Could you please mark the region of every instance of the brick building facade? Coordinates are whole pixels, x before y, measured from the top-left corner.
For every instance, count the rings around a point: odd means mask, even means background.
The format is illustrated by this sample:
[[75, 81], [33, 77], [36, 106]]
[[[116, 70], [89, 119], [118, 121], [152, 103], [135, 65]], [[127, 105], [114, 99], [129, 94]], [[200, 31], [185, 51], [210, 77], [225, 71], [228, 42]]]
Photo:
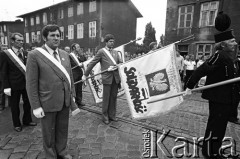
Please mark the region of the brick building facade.
[[[18, 16], [24, 19], [24, 34], [26, 45], [31, 46], [41, 46], [43, 42], [41, 35], [41, 30], [45, 25], [50, 24], [56, 24], [60, 27], [61, 31], [61, 47], [69, 46], [73, 43], [79, 43], [81, 47], [84, 51], [88, 51], [94, 53], [96, 48], [104, 46], [103, 38], [105, 34], [110, 33], [114, 35], [116, 40], [115, 46], [119, 46], [132, 40], [136, 38], [136, 34], [137, 18], [142, 17], [141, 13], [137, 9], [131, 1], [132, 0], [121, 0], [123, 1], [115, 0], [89, 0], [85, 1], [81, 0], [69, 0], [51, 6]], [[127, 47], [126, 50], [127, 50], [131, 47]]]
[[180, 40], [193, 34], [195, 38], [191, 40], [184, 42], [178, 43], [178, 48], [182, 55], [190, 54], [194, 55], [196, 59], [203, 55], [206, 56], [212, 55], [214, 51], [214, 35], [217, 31], [214, 26], [215, 19], [219, 11], [223, 11], [229, 15], [232, 21], [230, 29], [234, 29], [235, 36], [238, 42], [240, 39], [240, 20], [239, 22], [240, 12], [239, 8], [240, 6], [240, 0], [167, 0], [166, 26], [165, 35], [165, 39], [166, 45]]

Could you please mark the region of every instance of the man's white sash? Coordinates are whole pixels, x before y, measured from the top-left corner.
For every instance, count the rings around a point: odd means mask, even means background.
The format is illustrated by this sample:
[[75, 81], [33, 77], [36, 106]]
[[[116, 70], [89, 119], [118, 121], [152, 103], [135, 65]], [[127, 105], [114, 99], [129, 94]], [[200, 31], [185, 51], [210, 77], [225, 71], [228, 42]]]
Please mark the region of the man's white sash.
[[69, 75], [65, 68], [58, 62], [60, 61], [58, 61], [45, 50], [42, 48], [35, 48], [46, 57], [54, 64], [62, 71], [67, 78], [69, 82], [69, 83], [71, 87], [71, 80]]
[[[11, 60], [16, 64], [16, 61], [18, 65], [15, 65], [21, 70], [22, 69], [23, 69], [25, 73], [26, 71], [26, 66], [24, 64], [19, 58], [11, 49], [7, 49], [7, 51], [10, 53], [8, 54], [12, 56], [12, 58], [10, 57]], [[20, 65], [21, 68], [19, 68]]]
[[81, 65], [76, 56], [74, 53], [70, 53], [70, 56], [73, 57], [74, 62], [79, 66], [81, 67]]
[[108, 56], [112, 61], [114, 64], [115, 65], [117, 65], [116, 62], [110, 53], [107, 49], [103, 48], [103, 49]]

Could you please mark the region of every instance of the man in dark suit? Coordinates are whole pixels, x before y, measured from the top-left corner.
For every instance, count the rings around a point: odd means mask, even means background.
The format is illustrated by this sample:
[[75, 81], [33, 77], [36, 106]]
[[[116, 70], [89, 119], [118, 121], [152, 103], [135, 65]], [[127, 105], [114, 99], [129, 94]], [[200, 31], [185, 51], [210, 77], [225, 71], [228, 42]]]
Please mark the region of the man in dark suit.
[[[72, 52], [70, 54], [70, 59], [73, 75], [74, 82], [76, 82], [82, 79], [83, 73], [82, 66], [83, 68], [83, 62], [86, 61], [86, 57], [82, 55], [81, 54], [81, 49], [79, 44], [75, 43], [71, 45], [71, 48]], [[77, 101], [75, 101], [78, 106], [81, 107], [85, 105], [82, 101], [82, 87], [83, 83], [81, 82], [76, 84], [75, 83], [76, 100]]]
[[66, 150], [67, 146], [68, 133], [69, 113], [69, 109], [74, 103], [75, 92], [74, 91], [74, 86], [69, 56], [67, 52], [58, 48], [60, 44], [60, 28], [56, 25], [48, 25], [43, 28], [42, 32], [42, 36], [45, 43], [41, 48], [37, 48], [29, 53], [28, 58], [26, 72], [26, 77], [27, 81], [26, 83], [29, 100], [33, 109], [33, 113], [36, 117], [41, 119], [41, 124], [43, 140], [43, 146], [45, 153], [46, 159], [54, 159], [59, 158], [70, 159], [73, 157], [68, 154]]
[[1, 68], [2, 81], [4, 92], [4, 93], [10, 97], [9, 102], [9, 106], [11, 107], [12, 117], [14, 129], [19, 133], [22, 129], [21, 123], [19, 118], [20, 114], [19, 104], [21, 95], [22, 95], [24, 112], [22, 120], [23, 124], [29, 126], [36, 126], [36, 123], [32, 122], [31, 111], [31, 107], [28, 99], [25, 84], [26, 86], [25, 71], [25, 66], [27, 58], [27, 52], [22, 49], [23, 43], [23, 36], [19, 33], [13, 33], [11, 36], [11, 42], [12, 46], [11, 49], [5, 50], [3, 54], [2, 52], [0, 55], [1, 63]]
[[105, 39], [106, 46], [98, 51], [96, 55], [90, 63], [89, 63], [85, 73], [82, 79], [86, 81], [86, 76], [88, 76], [93, 67], [99, 62], [100, 62], [102, 71], [107, 70], [109, 70], [108, 71], [102, 74], [103, 92], [102, 113], [103, 122], [106, 124], [109, 124], [109, 120], [116, 121], [116, 102], [118, 90], [118, 86], [120, 85], [120, 78], [118, 70], [116, 65], [122, 62], [117, 51], [113, 50], [114, 42], [114, 36], [110, 34], [106, 34]]
[[[0, 73], [0, 111], [4, 110], [5, 106], [5, 95], [3, 89], [2, 78], [3, 76], [1, 72]], [[4, 53], [2, 50], [2, 44], [0, 39], [0, 54]], [[1, 60], [2, 58], [0, 58], [0, 69], [2, 67], [1, 64], [2, 64]], [[1, 54], [0, 56], [1, 57]]]
[[[240, 94], [239, 96], [240, 86], [240, 82], [235, 83], [227, 84], [204, 90], [201, 97], [209, 101], [209, 116], [203, 142], [202, 153], [205, 159], [218, 159], [223, 158], [223, 154], [222, 143], [225, 133], [229, 119], [236, 110], [240, 100]], [[216, 44], [215, 45], [216, 52], [212, 57], [207, 60], [200, 66], [194, 71], [192, 75], [187, 82], [187, 88], [186, 93], [189, 94], [201, 77], [207, 76], [206, 81], [206, 85], [210, 85], [216, 83], [235, 78], [240, 77], [240, 73], [239, 62], [238, 62], [235, 49], [237, 44], [235, 38], [233, 34], [233, 30], [227, 30], [228, 26], [224, 26], [227, 24], [225, 20], [229, 17], [226, 14], [220, 13], [215, 21], [215, 26], [217, 30], [222, 31], [219, 33], [214, 35]], [[225, 27], [225, 30], [220, 28]]]

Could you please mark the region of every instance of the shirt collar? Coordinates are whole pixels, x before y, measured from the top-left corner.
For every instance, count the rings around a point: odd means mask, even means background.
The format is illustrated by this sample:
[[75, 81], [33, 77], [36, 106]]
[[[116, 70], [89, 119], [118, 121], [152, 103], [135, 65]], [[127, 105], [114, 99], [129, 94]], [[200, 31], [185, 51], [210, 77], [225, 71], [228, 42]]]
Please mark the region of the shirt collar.
[[20, 53], [17, 51], [21, 50], [14, 47], [12, 47], [12, 49], [14, 52], [15, 53], [18, 55]]
[[108, 51], [112, 51], [114, 49], [110, 48], [108, 48], [107, 46], [105, 47]]
[[[52, 55], [53, 55], [54, 50], [52, 49], [47, 45], [45, 43], [44, 47], [45, 46], [48, 52]], [[58, 49], [55, 50], [57, 53], [58, 54], [59, 54], [58, 51]]]

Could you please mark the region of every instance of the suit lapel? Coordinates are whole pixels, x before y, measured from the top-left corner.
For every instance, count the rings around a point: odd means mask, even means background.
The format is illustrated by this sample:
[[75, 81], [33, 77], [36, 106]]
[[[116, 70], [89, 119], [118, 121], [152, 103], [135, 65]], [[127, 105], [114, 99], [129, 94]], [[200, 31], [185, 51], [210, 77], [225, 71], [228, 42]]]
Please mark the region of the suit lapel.
[[[69, 80], [63, 72], [50, 60], [41, 53], [35, 54], [38, 56], [48, 65], [52, 68], [58, 77], [62, 80], [67, 81]], [[60, 56], [60, 60], [61, 58], [62, 65], [66, 70], [68, 74], [69, 74], [66, 68], [65, 60], [62, 60], [61, 55]], [[47, 49], [43, 46], [42, 48], [47, 51]], [[70, 83], [68, 82], [66, 83], [69, 83], [69, 87], [70, 85]], [[59, 52], [60, 54], [60, 51]], [[62, 55], [63, 57], [63, 54]]]

